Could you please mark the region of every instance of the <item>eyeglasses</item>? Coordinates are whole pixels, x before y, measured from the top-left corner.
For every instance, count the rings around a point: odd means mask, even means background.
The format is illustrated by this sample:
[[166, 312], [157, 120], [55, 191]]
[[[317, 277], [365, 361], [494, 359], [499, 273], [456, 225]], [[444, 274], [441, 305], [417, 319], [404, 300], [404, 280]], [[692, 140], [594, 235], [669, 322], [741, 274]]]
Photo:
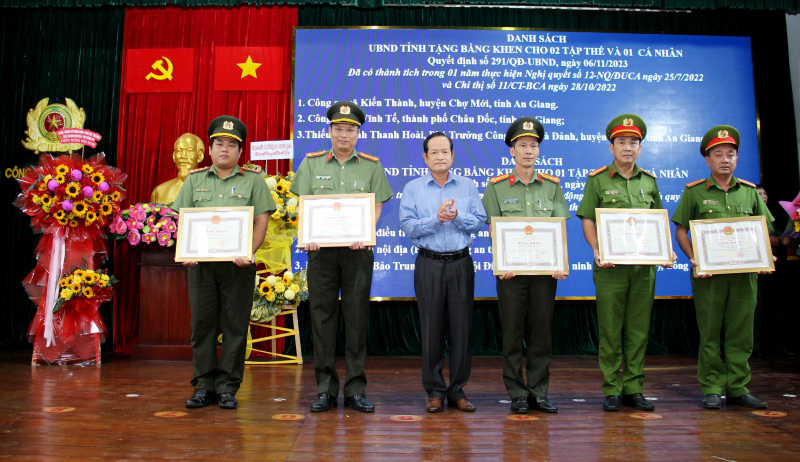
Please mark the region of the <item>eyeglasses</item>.
[[348, 128], [336, 127], [332, 130], [338, 135], [340, 135], [344, 134], [351, 135], [355, 134], [358, 130], [354, 128]]

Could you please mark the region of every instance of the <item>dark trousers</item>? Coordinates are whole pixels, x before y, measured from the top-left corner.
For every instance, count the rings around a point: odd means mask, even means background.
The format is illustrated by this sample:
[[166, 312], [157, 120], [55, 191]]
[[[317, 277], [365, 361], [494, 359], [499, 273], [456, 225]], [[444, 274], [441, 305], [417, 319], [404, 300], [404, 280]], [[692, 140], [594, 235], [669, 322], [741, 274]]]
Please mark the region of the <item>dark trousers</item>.
[[[549, 386], [549, 369], [552, 353], [551, 329], [557, 282], [550, 276], [518, 276], [505, 280], [497, 279], [497, 290], [503, 342], [503, 378], [506, 389], [511, 398], [531, 396], [546, 398]], [[523, 339], [526, 331], [528, 332], [527, 341], [528, 348], [527, 363], [527, 386], [523, 372]]]
[[314, 349], [314, 366], [318, 392], [338, 397], [339, 389], [339, 379], [335, 366], [335, 355], [340, 305], [339, 296], [341, 290], [341, 308], [344, 322], [346, 369], [344, 389], [344, 397], [350, 397], [365, 393], [367, 381], [364, 371], [367, 350], [366, 344], [369, 309], [369, 301], [373, 270], [374, 256], [372, 250], [352, 250], [346, 247], [322, 248], [321, 250], [308, 253], [308, 265], [309, 299]]
[[[193, 377], [191, 384], [197, 389], [203, 389], [217, 393], [236, 393], [243, 379], [245, 360], [246, 342], [255, 285], [255, 264], [242, 269], [231, 262], [201, 262], [197, 266], [188, 268], [188, 283], [192, 333], [191, 342], [193, 357]], [[217, 340], [220, 324], [223, 337], [221, 360], [217, 356]]]
[[[447, 398], [454, 401], [464, 397], [463, 388], [469, 379], [471, 370], [471, 336], [474, 302], [474, 276], [473, 261], [469, 255], [454, 261], [446, 262], [418, 255], [416, 260], [414, 276], [415, 291], [420, 314], [422, 353], [422, 372], [423, 386], [430, 397]], [[449, 357], [450, 387], [446, 384], [442, 372], [444, 361], [444, 327], [445, 312], [449, 315], [450, 330]]]

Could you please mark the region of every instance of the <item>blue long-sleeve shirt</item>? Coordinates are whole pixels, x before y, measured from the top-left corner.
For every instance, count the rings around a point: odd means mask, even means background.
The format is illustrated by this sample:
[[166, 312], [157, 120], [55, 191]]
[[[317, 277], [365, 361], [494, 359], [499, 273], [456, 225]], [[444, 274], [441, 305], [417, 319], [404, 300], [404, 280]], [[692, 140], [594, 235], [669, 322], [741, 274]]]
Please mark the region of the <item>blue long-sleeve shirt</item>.
[[[411, 238], [415, 246], [436, 252], [445, 253], [458, 251], [472, 244], [471, 234], [480, 231], [486, 220], [486, 214], [476, 186], [471, 179], [450, 173], [444, 187], [437, 184], [430, 172], [424, 176], [413, 180], [406, 184], [403, 191], [400, 206], [400, 226], [404, 233]], [[452, 221], [441, 223], [438, 218], [438, 209], [440, 204], [451, 198], [455, 198], [455, 207], [458, 213]]]

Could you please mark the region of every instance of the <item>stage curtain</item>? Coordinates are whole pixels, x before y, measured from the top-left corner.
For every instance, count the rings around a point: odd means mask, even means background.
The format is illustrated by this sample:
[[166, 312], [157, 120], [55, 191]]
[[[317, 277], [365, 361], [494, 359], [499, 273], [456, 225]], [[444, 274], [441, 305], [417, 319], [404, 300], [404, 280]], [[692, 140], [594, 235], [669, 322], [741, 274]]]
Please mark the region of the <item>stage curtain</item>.
[[[24, 291], [21, 281], [35, 266], [34, 251], [41, 235], [32, 233], [29, 217], [11, 204], [21, 191], [14, 177], [27, 166], [38, 163], [38, 156], [23, 147], [21, 143], [26, 137], [26, 115], [41, 99], [48, 97], [51, 103], [64, 103], [64, 98], [70, 98], [86, 112], [85, 127], [103, 135], [96, 149], [86, 148], [86, 156], [105, 151], [109, 164], [115, 165], [120, 61], [124, 8], [49, 8], [45, 9], [0, 9], [0, 124], [6, 132], [0, 141], [3, 176], [0, 182], [0, 217], [3, 223], [3, 256], [0, 261], [3, 276], [0, 280], [0, 349], [31, 349], [26, 334], [36, 309]], [[100, 311], [107, 326], [111, 323], [111, 304], [104, 304]]]
[[[463, 0], [459, 1], [447, 0], [171, 0], [4, 0], [0, 0], [0, 6], [17, 7], [70, 6], [92, 7], [113, 5], [142, 6], [181, 6], [186, 7], [209, 6], [272, 5], [326, 5], [353, 4], [362, 8], [375, 8], [387, 5], [400, 6], [412, 6], [428, 4], [506, 5], [511, 4], [521, 4], [521, 1], [497, 0]], [[800, 1], [796, 0], [526, 0], [524, 5], [547, 6], [608, 7], [625, 8], [672, 9], [715, 9], [727, 7], [742, 9], [762, 9], [795, 11], [800, 9]]]
[[[122, 63], [129, 49], [146, 48], [191, 48], [195, 50], [196, 69], [193, 92], [177, 93], [122, 94], [119, 112], [118, 166], [128, 174], [128, 205], [149, 200], [150, 193], [155, 186], [176, 176], [177, 171], [172, 160], [173, 144], [181, 134], [191, 132], [207, 141], [207, 125], [214, 117], [225, 114], [236, 116], [248, 125], [248, 140], [286, 140], [290, 134], [291, 111], [293, 27], [297, 25], [297, 8], [279, 7], [195, 8], [130, 8], [126, 10]], [[285, 67], [271, 70], [267, 63], [259, 71], [279, 73], [283, 76], [283, 91], [213, 91], [214, 49], [225, 46], [267, 46], [284, 48]], [[129, 353], [131, 343], [138, 340], [138, 273], [134, 256], [129, 254], [127, 244], [115, 246], [115, 273], [120, 280], [114, 306], [114, 353]], [[285, 173], [289, 167], [288, 160], [280, 163], [270, 162], [266, 171]], [[248, 142], [239, 164], [249, 160]], [[125, 73], [123, 64], [121, 89], [125, 89]], [[207, 152], [202, 166], [211, 165]]]

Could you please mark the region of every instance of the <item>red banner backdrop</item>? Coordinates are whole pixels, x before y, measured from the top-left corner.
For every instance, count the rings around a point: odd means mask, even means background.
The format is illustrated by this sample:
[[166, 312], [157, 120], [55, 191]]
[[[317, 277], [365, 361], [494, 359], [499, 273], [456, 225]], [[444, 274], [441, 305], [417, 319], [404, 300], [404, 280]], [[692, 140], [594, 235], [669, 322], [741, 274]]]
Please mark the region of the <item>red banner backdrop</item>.
[[[126, 72], [127, 54], [130, 49], [191, 48], [194, 53], [193, 91], [182, 93], [123, 93], [120, 105], [119, 138], [117, 150], [118, 167], [128, 174], [128, 187], [127, 205], [148, 201], [151, 192], [156, 185], [176, 177], [177, 171], [172, 160], [173, 144], [178, 137], [187, 132], [196, 134], [208, 145], [207, 124], [216, 116], [227, 114], [240, 118], [248, 126], [248, 138], [240, 164], [249, 160], [249, 141], [281, 140], [289, 138], [291, 118], [291, 66], [270, 70], [282, 73], [282, 91], [214, 91], [215, 49], [219, 47], [280, 47], [283, 51], [283, 63], [292, 63], [293, 27], [297, 25], [297, 9], [293, 7], [180, 8], [161, 7], [156, 8], [128, 8], [125, 17], [122, 80], [121, 88], [126, 88]], [[129, 254], [127, 245], [117, 245], [114, 250], [114, 273], [120, 280], [114, 304], [114, 353], [129, 353], [131, 344], [138, 341], [138, 274], [133, 255]], [[270, 161], [266, 168], [269, 173], [286, 172], [289, 167], [288, 161]], [[207, 153], [202, 166], [211, 165]]]

